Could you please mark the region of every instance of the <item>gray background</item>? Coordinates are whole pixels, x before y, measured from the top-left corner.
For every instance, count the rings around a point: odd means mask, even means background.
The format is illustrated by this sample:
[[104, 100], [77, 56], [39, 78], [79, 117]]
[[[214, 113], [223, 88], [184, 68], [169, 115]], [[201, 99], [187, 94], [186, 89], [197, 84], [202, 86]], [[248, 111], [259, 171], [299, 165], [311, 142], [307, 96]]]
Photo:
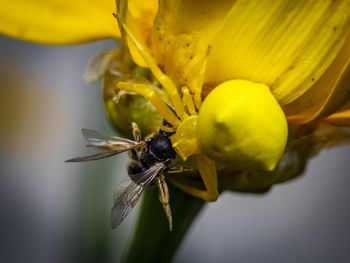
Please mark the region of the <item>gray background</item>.
[[[90, 59], [102, 51], [115, 46], [115, 42], [110, 40], [84, 45], [64, 47], [37, 45], [0, 37], [0, 119], [1, 123], [0, 136], [0, 262], [118, 262], [122, 251], [130, 236], [137, 212], [137, 208], [116, 231], [109, 229], [109, 216], [113, 189], [124, 176], [127, 159], [125, 155], [96, 162], [81, 164], [69, 164], [62, 162], [71, 157], [89, 152], [85, 146], [79, 128], [86, 127], [114, 134], [104, 114], [100, 98], [99, 84], [89, 85], [82, 80], [84, 70]], [[224, 193], [217, 202], [207, 205], [195, 222], [175, 257], [173, 262], [350, 262], [349, 250], [350, 246], [350, 210], [349, 206], [350, 194], [350, 146], [344, 146], [325, 151], [309, 163], [306, 174], [299, 179], [273, 188], [269, 193], [259, 196], [231, 193]]]

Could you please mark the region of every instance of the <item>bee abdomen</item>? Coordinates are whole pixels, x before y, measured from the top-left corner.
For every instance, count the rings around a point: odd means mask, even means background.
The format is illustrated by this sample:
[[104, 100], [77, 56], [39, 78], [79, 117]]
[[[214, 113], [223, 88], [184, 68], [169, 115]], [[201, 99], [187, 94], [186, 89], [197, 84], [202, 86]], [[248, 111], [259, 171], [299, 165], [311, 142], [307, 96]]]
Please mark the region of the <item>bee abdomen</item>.
[[127, 171], [130, 178], [135, 182], [137, 182], [138, 176], [138, 175], [146, 170], [140, 163], [135, 162], [131, 162], [128, 166]]

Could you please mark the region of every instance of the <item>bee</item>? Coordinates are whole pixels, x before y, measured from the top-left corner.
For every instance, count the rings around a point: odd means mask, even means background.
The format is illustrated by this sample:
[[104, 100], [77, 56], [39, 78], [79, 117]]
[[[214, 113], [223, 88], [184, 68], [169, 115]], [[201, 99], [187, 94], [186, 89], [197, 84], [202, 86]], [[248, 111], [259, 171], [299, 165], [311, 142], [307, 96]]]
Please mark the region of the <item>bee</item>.
[[87, 146], [99, 148], [107, 150], [107, 151], [83, 157], [76, 157], [65, 162], [83, 162], [102, 159], [128, 151], [130, 156], [131, 160], [127, 168], [128, 177], [116, 188], [114, 195], [113, 206], [111, 210], [111, 228], [116, 228], [125, 218], [135, 206], [141, 197], [145, 190], [156, 184], [158, 185], [159, 191], [159, 197], [169, 222], [169, 230], [172, 231], [172, 219], [169, 201], [169, 194], [167, 185], [164, 177], [163, 172], [181, 172], [187, 169], [181, 166], [171, 166], [176, 157], [176, 153], [172, 146], [170, 138], [171, 133], [160, 130], [158, 134], [149, 137], [141, 141], [141, 133], [136, 123], [132, 123], [132, 127], [134, 140], [112, 136], [102, 134], [96, 131], [88, 129], [82, 129], [82, 133], [87, 142]]

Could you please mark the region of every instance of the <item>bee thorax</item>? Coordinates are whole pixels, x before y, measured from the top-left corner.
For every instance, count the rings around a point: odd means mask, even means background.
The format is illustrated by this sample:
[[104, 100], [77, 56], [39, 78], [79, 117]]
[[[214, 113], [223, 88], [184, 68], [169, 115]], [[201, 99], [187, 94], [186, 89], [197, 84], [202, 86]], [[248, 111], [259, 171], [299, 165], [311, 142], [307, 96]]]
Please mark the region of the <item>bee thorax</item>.
[[154, 137], [147, 143], [147, 146], [143, 149], [140, 160], [143, 166], [147, 167], [147, 168], [151, 166], [157, 162], [163, 162], [170, 159], [174, 159], [176, 156], [176, 154], [173, 148], [170, 140], [168, 136], [160, 135], [158, 135]]

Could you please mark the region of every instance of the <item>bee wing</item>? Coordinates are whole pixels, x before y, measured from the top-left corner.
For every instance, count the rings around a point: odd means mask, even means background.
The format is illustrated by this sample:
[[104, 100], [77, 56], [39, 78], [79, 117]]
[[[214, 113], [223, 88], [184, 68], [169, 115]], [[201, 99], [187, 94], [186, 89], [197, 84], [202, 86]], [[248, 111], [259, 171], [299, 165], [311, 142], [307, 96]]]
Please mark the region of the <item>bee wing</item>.
[[101, 148], [113, 149], [114, 146], [135, 145], [139, 144], [138, 143], [138, 142], [124, 138], [102, 134], [94, 130], [87, 129], [83, 128], [82, 133], [88, 144], [90, 146]]
[[88, 144], [88, 146], [96, 147], [97, 148], [102, 148], [110, 151], [104, 152], [82, 157], [78, 157], [67, 160], [64, 162], [83, 162], [102, 159], [114, 155], [121, 153], [140, 146], [144, 144], [144, 142], [138, 142], [123, 138], [119, 137], [111, 136], [102, 134], [96, 131], [88, 129], [82, 129], [82, 133]]
[[120, 153], [128, 150], [133, 148], [135, 147], [130, 147], [129, 149], [125, 148], [118, 150], [111, 151], [100, 153], [95, 154], [87, 156], [73, 158], [65, 161], [66, 162], [85, 162], [90, 161], [103, 159]]
[[145, 189], [149, 187], [154, 179], [162, 170], [166, 166], [162, 163], [157, 163], [146, 171], [134, 176], [138, 179], [134, 181], [129, 178], [129, 177], [118, 186], [115, 191], [114, 196], [114, 201], [113, 206], [111, 212], [111, 227], [116, 228], [125, 218], [135, 206], [139, 200], [143, 193]]

